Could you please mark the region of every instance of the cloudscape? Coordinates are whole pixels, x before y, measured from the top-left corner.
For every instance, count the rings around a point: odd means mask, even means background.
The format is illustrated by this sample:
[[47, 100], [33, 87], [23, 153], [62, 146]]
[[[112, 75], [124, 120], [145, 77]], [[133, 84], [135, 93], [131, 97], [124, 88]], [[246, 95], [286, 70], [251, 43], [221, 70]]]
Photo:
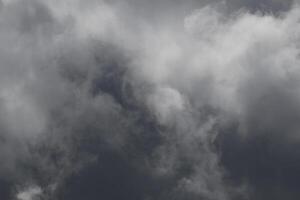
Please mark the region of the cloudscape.
[[0, 0], [0, 190], [0, 200], [284, 200], [300, 200], [300, 2], [289, 0]]

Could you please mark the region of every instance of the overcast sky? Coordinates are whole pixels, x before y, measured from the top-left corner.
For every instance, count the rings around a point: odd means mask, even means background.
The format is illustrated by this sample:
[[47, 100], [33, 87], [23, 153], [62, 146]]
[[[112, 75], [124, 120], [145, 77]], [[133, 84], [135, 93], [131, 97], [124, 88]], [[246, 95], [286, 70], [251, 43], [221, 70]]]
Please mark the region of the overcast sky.
[[5, 0], [0, 2], [0, 200], [195, 200], [300, 200], [300, 1], [290, 0]]

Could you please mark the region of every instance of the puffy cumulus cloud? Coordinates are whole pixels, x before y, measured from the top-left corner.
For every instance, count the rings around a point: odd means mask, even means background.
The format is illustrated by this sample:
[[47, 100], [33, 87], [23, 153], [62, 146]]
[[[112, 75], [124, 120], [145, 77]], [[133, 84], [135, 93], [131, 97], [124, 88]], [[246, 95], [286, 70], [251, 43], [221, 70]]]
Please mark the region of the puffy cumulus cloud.
[[300, 195], [297, 191], [298, 179], [293, 177], [298, 173], [299, 115], [299, 26], [300, 10], [297, 2], [273, 0], [263, 1], [198, 1], [194, 0], [182, 1], [143, 1], [129, 0], [125, 1], [75, 0], [58, 1], [16, 0], [2, 0], [0, 15], [0, 143], [0, 158], [3, 163], [0, 167], [0, 196], [7, 200], [14, 199], [26, 200], [39, 199], [53, 200], [68, 199], [181, 199], [227, 200], [232, 199], [298, 199]]

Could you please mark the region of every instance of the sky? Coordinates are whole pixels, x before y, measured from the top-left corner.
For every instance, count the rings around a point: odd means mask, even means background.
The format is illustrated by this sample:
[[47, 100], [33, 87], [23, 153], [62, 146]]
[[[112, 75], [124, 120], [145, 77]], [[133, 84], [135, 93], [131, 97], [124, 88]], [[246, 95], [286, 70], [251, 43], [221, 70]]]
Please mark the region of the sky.
[[293, 0], [108, 0], [0, 0], [0, 190], [0, 200], [7, 200], [215, 200], [298, 200], [300, 196], [300, 33], [300, 1]]

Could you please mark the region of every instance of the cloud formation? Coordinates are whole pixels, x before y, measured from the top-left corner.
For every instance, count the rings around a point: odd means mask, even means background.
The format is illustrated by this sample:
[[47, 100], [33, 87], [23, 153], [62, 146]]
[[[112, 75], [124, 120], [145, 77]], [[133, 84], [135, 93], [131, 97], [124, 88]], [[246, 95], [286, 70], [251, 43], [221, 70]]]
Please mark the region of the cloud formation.
[[0, 196], [6, 200], [62, 200], [103, 199], [159, 200], [172, 199], [178, 200], [287, 199], [298, 199], [300, 195], [297, 190], [300, 161], [298, 157], [299, 148], [298, 123], [300, 117], [299, 102], [299, 31], [300, 9], [297, 2], [276, 0], [256, 1], [229, 0], [225, 1], [167, 0], [158, 1], [136, 0], [119, 1], [91, 0], [42, 1], [32, 0], [3, 0], [0, 9], [0, 157]]

